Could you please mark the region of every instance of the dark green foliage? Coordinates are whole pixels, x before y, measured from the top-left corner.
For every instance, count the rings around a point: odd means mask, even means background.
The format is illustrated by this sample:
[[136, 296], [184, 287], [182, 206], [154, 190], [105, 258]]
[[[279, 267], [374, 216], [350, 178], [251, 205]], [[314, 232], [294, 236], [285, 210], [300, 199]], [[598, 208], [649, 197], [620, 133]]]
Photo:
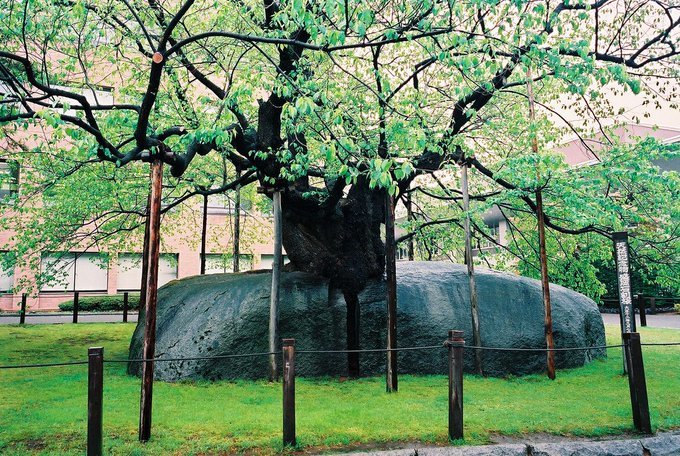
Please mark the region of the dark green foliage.
[[[91, 311], [95, 312], [100, 311], [123, 311], [124, 296], [120, 294], [118, 295], [110, 295], [96, 296], [80, 297], [79, 302], [79, 310], [87, 312]], [[130, 294], [129, 297], [128, 310], [137, 310], [139, 306], [139, 294]], [[73, 299], [59, 304], [59, 309], [63, 311], [73, 311]]]

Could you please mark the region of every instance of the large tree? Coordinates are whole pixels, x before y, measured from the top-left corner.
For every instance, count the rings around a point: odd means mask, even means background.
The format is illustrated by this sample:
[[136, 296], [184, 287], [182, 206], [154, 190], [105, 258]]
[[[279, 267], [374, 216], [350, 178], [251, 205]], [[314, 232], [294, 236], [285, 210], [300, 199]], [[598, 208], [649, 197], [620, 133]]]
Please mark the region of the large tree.
[[[332, 0], [322, 1], [222, 0], [212, 1], [2, 0], [0, 78], [5, 94], [0, 105], [0, 119], [8, 136], [21, 137], [21, 129], [36, 125], [63, 133], [63, 150], [81, 154], [81, 161], [107, 161], [118, 167], [159, 156], [170, 167], [174, 185], [193, 185], [192, 174], [211, 155], [219, 156], [240, 171], [237, 181], [222, 181], [210, 191], [217, 192], [252, 183], [283, 189], [283, 240], [292, 268], [323, 275], [344, 291], [348, 306], [356, 306], [357, 295], [369, 278], [381, 276], [384, 270], [384, 247], [379, 229], [384, 220], [384, 192], [401, 196], [416, 176], [432, 173], [459, 159], [464, 149], [471, 165], [494, 186], [511, 190], [531, 212], [537, 208], [532, 196], [541, 182], [507, 172], [494, 155], [468, 150], [489, 123], [499, 126], [508, 106], [522, 99], [529, 66], [536, 85], [548, 84], [589, 115], [596, 116], [598, 91], [630, 90], [672, 99], [677, 93], [679, 10], [672, 2], [641, 0], [477, 1], [386, 1]], [[577, 233], [598, 230], [589, 222], [565, 228], [547, 214], [547, 227]], [[114, 102], [102, 102], [97, 96], [99, 86], [114, 87]], [[204, 185], [194, 185], [193, 194], [207, 191]]]

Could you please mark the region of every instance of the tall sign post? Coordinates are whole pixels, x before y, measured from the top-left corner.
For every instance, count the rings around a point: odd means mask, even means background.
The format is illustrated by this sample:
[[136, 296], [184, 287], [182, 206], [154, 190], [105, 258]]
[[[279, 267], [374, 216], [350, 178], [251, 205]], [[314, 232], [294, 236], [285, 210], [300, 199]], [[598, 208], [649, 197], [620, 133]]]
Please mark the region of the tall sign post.
[[[612, 235], [614, 246], [618, 286], [620, 311], [620, 318], [622, 337], [624, 333], [632, 333], [636, 332], [635, 320], [631, 288], [630, 275], [630, 266], [628, 240], [628, 232], [617, 232]], [[626, 355], [624, 349], [624, 372], [627, 372]]]

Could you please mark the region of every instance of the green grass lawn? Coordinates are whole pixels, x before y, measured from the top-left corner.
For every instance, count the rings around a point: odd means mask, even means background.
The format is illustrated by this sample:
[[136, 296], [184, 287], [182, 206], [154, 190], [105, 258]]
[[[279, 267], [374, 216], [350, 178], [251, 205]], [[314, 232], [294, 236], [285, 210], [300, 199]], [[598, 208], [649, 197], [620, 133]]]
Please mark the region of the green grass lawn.
[[[104, 446], [106, 454], [210, 454], [247, 453], [268, 454], [281, 452], [281, 385], [246, 381], [240, 382], [156, 383], [154, 389], [154, 421], [151, 441], [142, 445], [136, 440], [140, 381], [125, 374], [125, 364], [106, 364], [105, 369], [104, 413]], [[486, 443], [493, 434], [516, 435], [539, 432], [589, 436], [628, 432], [633, 430], [627, 381], [621, 374], [621, 349], [612, 349], [606, 361], [597, 361], [583, 368], [559, 372], [554, 383], [541, 376], [501, 379], [465, 376], [465, 443]], [[385, 394], [383, 377], [342, 382], [336, 379], [297, 379], [297, 435], [302, 450], [339, 449], [363, 444], [376, 445], [410, 441], [447, 444], [447, 379], [443, 376], [401, 376], [399, 394]], [[36, 369], [0, 370], [0, 454], [83, 454], [86, 434], [87, 365]], [[0, 326], [0, 365], [85, 360], [89, 346], [105, 346], [105, 358], [125, 358], [134, 324], [105, 324]], [[643, 347], [653, 428], [658, 429], [680, 428], [680, 347]], [[680, 341], [680, 330], [641, 329], [642, 342]], [[607, 327], [608, 343], [618, 343], [617, 327]]]

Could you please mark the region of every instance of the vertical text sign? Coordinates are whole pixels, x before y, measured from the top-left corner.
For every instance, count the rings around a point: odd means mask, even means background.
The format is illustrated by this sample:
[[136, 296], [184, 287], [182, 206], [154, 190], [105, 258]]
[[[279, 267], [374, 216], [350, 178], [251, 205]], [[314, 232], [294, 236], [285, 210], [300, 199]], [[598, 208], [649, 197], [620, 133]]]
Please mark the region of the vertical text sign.
[[630, 280], [629, 261], [628, 236], [627, 232], [615, 232], [612, 237], [614, 244], [616, 261], [618, 285], [620, 307], [622, 331], [624, 333], [631, 333], [636, 331]]

